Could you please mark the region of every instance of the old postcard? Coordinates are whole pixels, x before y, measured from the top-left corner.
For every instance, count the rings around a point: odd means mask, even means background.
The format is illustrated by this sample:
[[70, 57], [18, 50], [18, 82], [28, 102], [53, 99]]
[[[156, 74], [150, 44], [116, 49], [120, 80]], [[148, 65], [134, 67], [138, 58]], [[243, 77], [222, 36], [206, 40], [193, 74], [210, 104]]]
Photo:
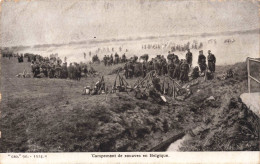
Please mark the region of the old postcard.
[[259, 163], [260, 81], [259, 30], [260, 3], [256, 0], [2, 0], [0, 10], [1, 83], [0, 94], [0, 163], [151, 163]]

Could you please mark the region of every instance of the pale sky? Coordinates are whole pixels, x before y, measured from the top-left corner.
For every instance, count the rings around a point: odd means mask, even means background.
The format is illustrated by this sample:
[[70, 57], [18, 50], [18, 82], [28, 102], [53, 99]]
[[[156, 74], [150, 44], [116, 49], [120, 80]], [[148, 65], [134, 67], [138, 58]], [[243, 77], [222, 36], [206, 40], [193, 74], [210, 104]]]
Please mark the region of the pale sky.
[[9, 1], [2, 3], [0, 27], [1, 35], [1, 46], [30, 45], [60, 43], [67, 43], [71, 41], [75, 41], [90, 40], [94, 38], [101, 39], [136, 37], [141, 36], [163, 36], [175, 34], [191, 34], [209, 32], [240, 31], [259, 28], [258, 6], [258, 2], [231, 0], [224, 1], [212, 0], [177, 0], [173, 1], [147, 0], [112, 0], [108, 1], [100, 0], [38, 0], [30, 1], [20, 0], [19, 2]]

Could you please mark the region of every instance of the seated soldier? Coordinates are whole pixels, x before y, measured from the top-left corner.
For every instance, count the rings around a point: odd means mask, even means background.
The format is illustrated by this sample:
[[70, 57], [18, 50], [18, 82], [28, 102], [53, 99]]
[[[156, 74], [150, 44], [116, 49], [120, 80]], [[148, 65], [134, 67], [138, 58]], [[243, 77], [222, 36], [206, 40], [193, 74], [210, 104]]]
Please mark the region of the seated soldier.
[[193, 70], [191, 75], [192, 79], [196, 79], [200, 76], [199, 73], [199, 68], [197, 65]]

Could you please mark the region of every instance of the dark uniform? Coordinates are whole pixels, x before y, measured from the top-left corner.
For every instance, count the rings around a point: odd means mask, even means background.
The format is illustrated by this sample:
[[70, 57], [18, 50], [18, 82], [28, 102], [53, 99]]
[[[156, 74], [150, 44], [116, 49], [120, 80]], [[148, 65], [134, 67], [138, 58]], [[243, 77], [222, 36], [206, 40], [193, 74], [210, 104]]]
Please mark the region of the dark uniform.
[[192, 54], [188, 48], [188, 53], [186, 55], [186, 60], [190, 68], [192, 65]]
[[123, 63], [126, 62], [126, 57], [124, 53], [122, 56], [122, 61]]
[[214, 55], [214, 54], [211, 53], [209, 49], [208, 54], [208, 58], [207, 56], [208, 60], [208, 65], [210, 72], [214, 73], [215, 71], [215, 67], [216, 59]]
[[180, 74], [180, 64], [179, 60], [175, 60], [174, 65], [174, 69], [173, 78], [177, 78], [175, 79], [179, 80]]
[[207, 67], [206, 62], [206, 58], [203, 54], [203, 51], [199, 51], [200, 53], [198, 58], [198, 62], [200, 69], [201, 72], [205, 72], [205, 71]]
[[125, 63], [124, 68], [124, 70], [125, 78], [128, 79], [128, 63]]
[[185, 61], [181, 64], [180, 69], [180, 78], [181, 82], [185, 82], [189, 81], [188, 72], [189, 74], [189, 66], [187, 62]]
[[106, 54], [103, 58], [104, 64], [106, 67], [107, 63], [107, 58]]
[[170, 60], [168, 64], [168, 76], [172, 78], [173, 78], [174, 70], [174, 63]]
[[143, 62], [142, 65], [142, 76], [145, 77], [147, 72], [146, 62]]
[[197, 79], [199, 76], [199, 68], [197, 66], [193, 69], [192, 73], [191, 77], [193, 78], [191, 79]]

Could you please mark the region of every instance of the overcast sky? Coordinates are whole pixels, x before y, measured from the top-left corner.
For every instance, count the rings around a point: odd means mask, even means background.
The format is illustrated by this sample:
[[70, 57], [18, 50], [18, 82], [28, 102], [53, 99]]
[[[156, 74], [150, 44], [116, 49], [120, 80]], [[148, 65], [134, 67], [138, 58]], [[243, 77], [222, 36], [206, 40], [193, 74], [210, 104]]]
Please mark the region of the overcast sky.
[[216, 0], [193, 0], [189, 1], [185, 0], [169, 1], [149, 0], [113, 0], [107, 1], [97, 0], [93, 1], [89, 0], [42, 0], [26, 1], [20, 0], [19, 2], [9, 1], [2, 4], [2, 15], [0, 27], [1, 33], [1, 45], [5, 46], [47, 44], [56, 43], [67, 43], [71, 41], [77, 41], [93, 39], [95, 36], [97, 39], [118, 38], [145, 36], [153, 36], [177, 34], [188, 34], [208, 32], [232, 31], [254, 29], [259, 28], [258, 6], [258, 2], [231, 0], [220, 2]]

